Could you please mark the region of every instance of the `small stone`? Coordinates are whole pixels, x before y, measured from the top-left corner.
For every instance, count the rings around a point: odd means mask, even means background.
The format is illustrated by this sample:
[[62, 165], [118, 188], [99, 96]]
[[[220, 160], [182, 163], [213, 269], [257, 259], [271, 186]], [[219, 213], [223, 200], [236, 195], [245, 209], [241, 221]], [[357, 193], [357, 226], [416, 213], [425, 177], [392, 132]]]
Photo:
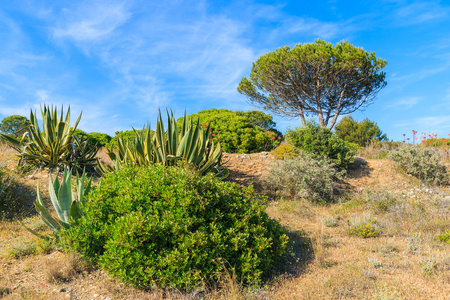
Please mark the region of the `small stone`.
[[65, 292], [68, 290], [66, 288], [62, 288], [58, 291], [61, 292]]
[[99, 294], [94, 294], [93, 297], [95, 298], [99, 297]]

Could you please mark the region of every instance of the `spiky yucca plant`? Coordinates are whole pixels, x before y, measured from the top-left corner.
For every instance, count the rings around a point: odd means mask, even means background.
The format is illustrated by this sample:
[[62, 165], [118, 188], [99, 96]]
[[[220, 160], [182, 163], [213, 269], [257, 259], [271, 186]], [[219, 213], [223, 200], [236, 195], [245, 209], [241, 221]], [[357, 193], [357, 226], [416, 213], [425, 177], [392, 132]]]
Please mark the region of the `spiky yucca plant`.
[[44, 106], [41, 110], [43, 129], [41, 130], [36, 115], [32, 110], [30, 113], [30, 123], [25, 133], [21, 137], [15, 138], [0, 133], [0, 137], [8, 142], [19, 154], [19, 165], [29, 164], [39, 168], [74, 167], [80, 169], [84, 167], [91, 167], [95, 165], [94, 154], [88, 151], [82, 151], [74, 160], [75, 149], [77, 145], [77, 140], [74, 140], [73, 132], [76, 128], [81, 118], [81, 112], [72, 130], [70, 126], [70, 106], [68, 109], [65, 117], [63, 120], [63, 108], [61, 108], [61, 113], [59, 117], [56, 108]]
[[[34, 204], [37, 211], [46, 225], [51, 228], [54, 232], [64, 228], [68, 228], [73, 224], [75, 224], [82, 214], [82, 207], [84, 199], [91, 190], [92, 178], [86, 179], [86, 174], [84, 170], [81, 177], [76, 176], [76, 197], [74, 198], [74, 192], [72, 188], [72, 171], [69, 169], [65, 169], [62, 178], [61, 183], [56, 175], [54, 182], [50, 172], [49, 177], [49, 196], [58, 218], [55, 218], [46, 208], [40, 194], [39, 185], [37, 188], [37, 199]], [[42, 238], [48, 238], [40, 234], [21, 223], [28, 231]]]
[[168, 166], [174, 165], [177, 160], [181, 160], [193, 166], [202, 174], [210, 172], [216, 173], [218, 177], [223, 178], [228, 177], [228, 171], [225, 169], [220, 169], [222, 155], [221, 148], [219, 143], [215, 144], [211, 137], [211, 129], [209, 125], [205, 128], [200, 125], [199, 121], [195, 124], [191, 121], [189, 122], [185, 113], [184, 121], [182, 125], [181, 131], [178, 130], [173, 112], [167, 112], [167, 130], [165, 130], [160, 110], [159, 112], [156, 125], [156, 129], [153, 134], [148, 125], [141, 131], [136, 133], [135, 139], [131, 141], [124, 141], [122, 137], [118, 137], [118, 153], [109, 150], [108, 154], [115, 167], [105, 166], [97, 159], [97, 164], [101, 173], [105, 173], [110, 171], [120, 169], [121, 165], [132, 164], [140, 166], [148, 166], [156, 163]]

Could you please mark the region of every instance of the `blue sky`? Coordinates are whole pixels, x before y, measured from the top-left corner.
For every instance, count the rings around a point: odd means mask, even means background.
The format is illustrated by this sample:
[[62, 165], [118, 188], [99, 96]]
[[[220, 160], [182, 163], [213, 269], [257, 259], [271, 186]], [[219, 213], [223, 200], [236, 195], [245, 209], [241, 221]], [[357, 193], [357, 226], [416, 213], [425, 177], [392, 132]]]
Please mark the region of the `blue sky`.
[[[281, 46], [312, 42], [318, 37], [334, 44], [345, 40], [388, 61], [386, 72], [388, 85], [379, 94], [374, 103], [363, 111], [351, 115], [360, 121], [366, 118], [375, 121], [391, 140], [403, 140], [403, 132], [410, 136], [412, 130], [437, 133], [441, 137], [446, 137], [450, 132], [450, 2], [438, 1], [316, 1], [208, 1], [94, 1], [25, 1], [1, 1], [0, 9], [0, 119], [15, 113], [29, 117], [30, 109], [39, 109], [40, 104], [71, 106], [73, 119], [83, 110], [79, 128], [88, 132], [103, 132], [112, 135], [116, 131], [142, 127], [147, 121], [154, 125], [158, 109], [171, 108], [180, 117], [186, 108], [188, 114], [211, 108], [224, 108], [234, 110], [249, 110], [254, 109], [236, 89], [241, 77], [249, 75], [252, 64], [258, 57]], [[300, 125], [300, 119], [289, 120], [274, 116], [279, 130]]]

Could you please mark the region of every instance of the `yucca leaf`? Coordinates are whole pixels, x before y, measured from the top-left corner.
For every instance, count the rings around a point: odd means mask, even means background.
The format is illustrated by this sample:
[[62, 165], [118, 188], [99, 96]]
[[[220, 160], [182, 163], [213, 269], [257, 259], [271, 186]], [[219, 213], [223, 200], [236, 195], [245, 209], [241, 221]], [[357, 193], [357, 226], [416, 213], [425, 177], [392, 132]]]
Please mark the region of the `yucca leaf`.
[[57, 199], [62, 212], [63, 218], [61, 218], [62, 221], [68, 223], [69, 221], [69, 217], [70, 207], [73, 201], [72, 191], [71, 180], [71, 172], [67, 172], [67, 168], [64, 172], [63, 176], [63, 180], [61, 183], [58, 195], [58, 199]]
[[[52, 181], [51, 172], [49, 175], [49, 184], [48, 186], [50, 199], [55, 210], [58, 216], [61, 220], [64, 220], [64, 215], [59, 203], [58, 199], [59, 189], [60, 191], [59, 183], [57, 178], [56, 176], [55, 185]], [[38, 186], [37, 191], [38, 197], [38, 201], [43, 207], [44, 205], [40, 197], [39, 188]]]

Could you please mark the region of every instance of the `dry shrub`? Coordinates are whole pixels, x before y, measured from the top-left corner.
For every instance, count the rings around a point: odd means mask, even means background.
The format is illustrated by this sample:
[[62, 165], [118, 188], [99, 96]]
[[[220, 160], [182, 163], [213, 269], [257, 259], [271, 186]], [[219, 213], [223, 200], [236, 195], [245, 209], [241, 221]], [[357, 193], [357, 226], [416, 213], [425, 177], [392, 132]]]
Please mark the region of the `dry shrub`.
[[74, 279], [76, 276], [84, 271], [91, 271], [93, 267], [81, 258], [81, 256], [75, 253], [69, 253], [67, 254], [52, 260], [48, 260], [45, 265], [45, 273], [46, 281], [51, 283], [55, 283], [68, 282]]
[[427, 185], [443, 185], [448, 184], [448, 176], [446, 168], [441, 163], [441, 158], [440, 153], [427, 148], [405, 147], [399, 150], [391, 152], [390, 155], [391, 159], [398, 163], [403, 168], [405, 172], [420, 179]]

